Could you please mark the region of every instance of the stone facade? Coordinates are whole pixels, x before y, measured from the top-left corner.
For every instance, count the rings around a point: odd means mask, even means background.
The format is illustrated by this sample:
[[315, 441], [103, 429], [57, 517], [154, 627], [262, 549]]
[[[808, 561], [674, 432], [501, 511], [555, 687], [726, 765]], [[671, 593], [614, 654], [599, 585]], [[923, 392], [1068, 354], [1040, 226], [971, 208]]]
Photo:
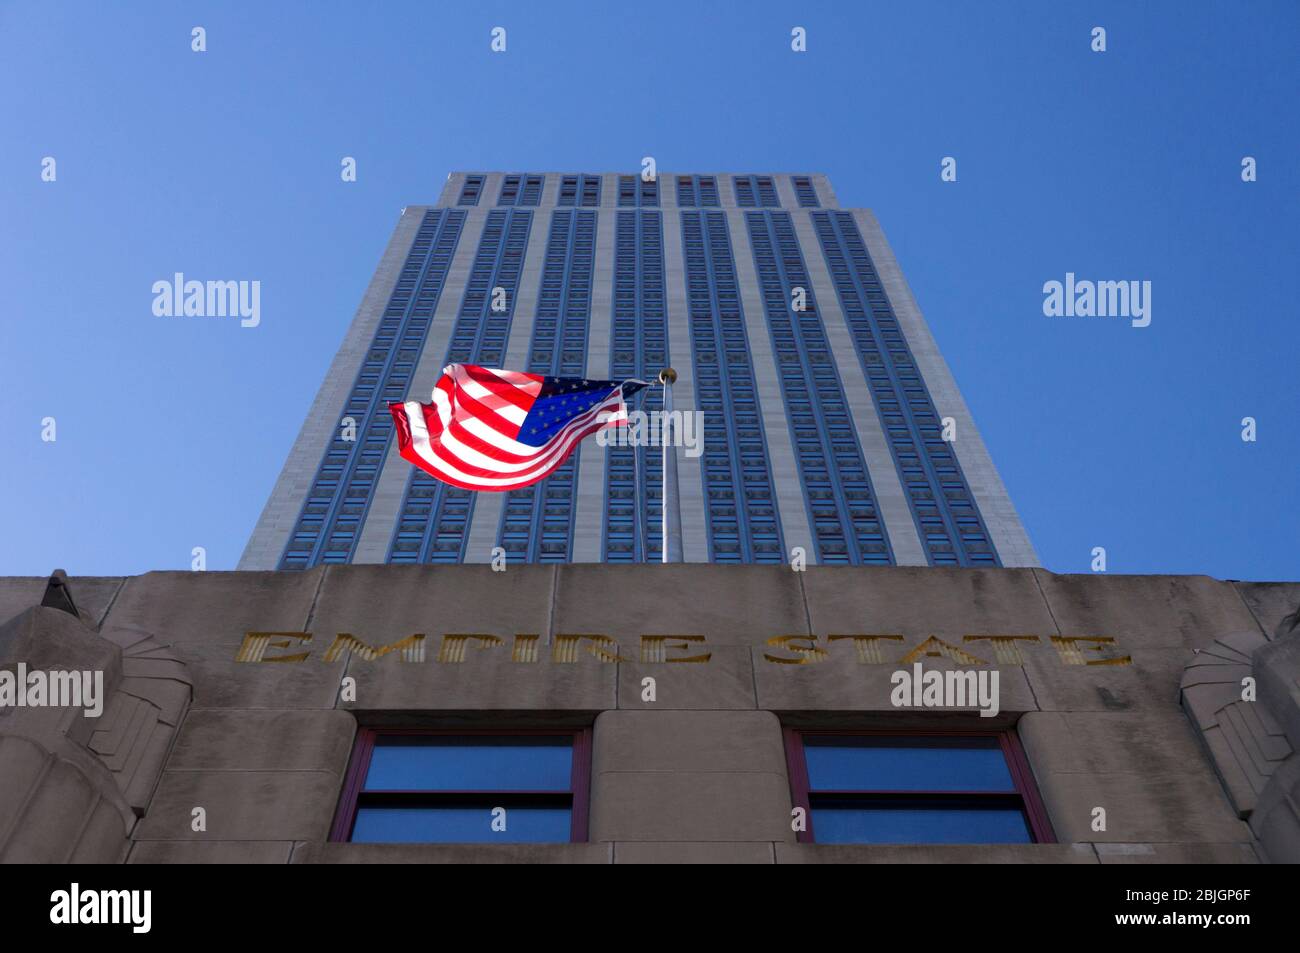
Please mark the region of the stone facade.
[[[1300, 583], [1233, 583], [1197, 576], [1056, 575], [1039, 569], [785, 568], [678, 564], [617, 566], [340, 566], [302, 572], [157, 572], [129, 578], [73, 578], [74, 611], [42, 604], [46, 579], [0, 578], [0, 668], [102, 669], [109, 703], [98, 720], [69, 709], [0, 709], [0, 861], [257, 862], [941, 862], [1243, 862], [1300, 860], [1300, 633], [1294, 626]], [[781, 728], [1016, 728], [1057, 843], [985, 846], [854, 846], [799, 843], [791, 829], [792, 792]], [[359, 727], [591, 727], [588, 840], [563, 844], [375, 845], [328, 841]], [[994, 719], [969, 711], [901, 710], [890, 705], [890, 677], [913, 655], [932, 667], [997, 668], [1002, 709]], [[357, 651], [323, 659], [340, 632], [377, 649], [421, 633], [417, 648], [366, 661]], [[536, 662], [511, 657], [516, 635], [537, 635]], [[642, 640], [644, 635], [703, 635], [685, 649]], [[339, 700], [343, 676], [356, 678], [356, 702]], [[471, 639], [457, 649], [453, 635], [497, 635], [503, 644]], [[566, 643], [572, 634], [603, 635], [614, 641]], [[656, 679], [655, 702], [642, 701], [644, 678]], [[1106, 830], [1094, 830], [1095, 808], [1106, 810]], [[207, 829], [194, 831], [194, 810], [202, 807]], [[660, 661], [707, 654], [707, 662]]]

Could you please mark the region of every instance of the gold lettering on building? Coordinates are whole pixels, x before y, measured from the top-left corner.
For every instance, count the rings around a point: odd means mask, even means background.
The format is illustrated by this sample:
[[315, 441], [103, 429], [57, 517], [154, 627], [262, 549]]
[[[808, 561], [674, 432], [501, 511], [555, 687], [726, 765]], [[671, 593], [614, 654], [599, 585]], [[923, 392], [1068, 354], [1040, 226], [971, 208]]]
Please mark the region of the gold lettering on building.
[[441, 663], [464, 663], [466, 656], [466, 646], [472, 639], [476, 648], [480, 650], [497, 647], [504, 644], [504, 640], [496, 636], [479, 634], [445, 634], [440, 645], [437, 661]]
[[817, 636], [785, 635], [767, 639], [766, 644], [773, 647], [782, 648], [795, 653], [795, 657], [779, 656], [764, 652], [764, 658], [768, 661], [776, 663], [797, 665], [818, 663], [829, 658], [829, 652], [817, 646]]
[[593, 634], [562, 634], [556, 636], [552, 652], [552, 661], [558, 663], [576, 663], [579, 659], [581, 643], [585, 641], [590, 643], [585, 649], [602, 662], [624, 662], [632, 660], [619, 656], [619, 644], [609, 636]]
[[706, 663], [711, 659], [712, 653], [708, 652], [701, 654], [674, 657], [666, 654], [670, 651], [690, 651], [693, 647], [690, 643], [705, 643], [705, 635], [641, 635], [641, 663]]
[[1024, 662], [1023, 656], [1017, 643], [1022, 641], [1036, 643], [1040, 642], [1039, 637], [1034, 635], [968, 635], [963, 637], [963, 642], [988, 641], [992, 644], [998, 665], [1022, 666]]
[[900, 635], [867, 635], [863, 634], [851, 635], [832, 634], [828, 636], [828, 641], [832, 643], [843, 640], [852, 640], [855, 648], [859, 664], [884, 664], [887, 660], [883, 658], [880, 643], [884, 641], [904, 642], [904, 637]]
[[[1110, 666], [1119, 666], [1132, 664], [1131, 656], [1094, 658], [1090, 659], [1084, 657], [1084, 652], [1101, 653], [1115, 646], [1115, 639], [1111, 637], [1074, 637], [1052, 636], [1051, 641], [1057, 650], [1062, 662], [1067, 665]], [[1092, 643], [1082, 645], [1079, 643]]]
[[311, 633], [301, 632], [248, 632], [236, 654], [236, 662], [300, 662], [309, 657], [310, 651], [285, 655], [267, 657], [265, 653], [270, 648], [283, 649], [292, 647], [294, 640], [305, 643], [311, 641], [312, 637]]
[[918, 661], [924, 657], [944, 657], [962, 665], [983, 665], [989, 663], [935, 636], [930, 636], [924, 642], [908, 653], [900, 660], [900, 664], [908, 665]]
[[[846, 640], [853, 643], [858, 665], [912, 664], [926, 657], [943, 657], [966, 667], [991, 663], [932, 634], [899, 658], [886, 658], [885, 645], [904, 647], [907, 638], [900, 634], [833, 634], [826, 637], [827, 647]], [[372, 662], [394, 653], [404, 662], [426, 662], [426, 636], [419, 632], [386, 645], [372, 646], [349, 633], [339, 633], [323, 654], [324, 662], [337, 662], [349, 656]], [[642, 664], [707, 663], [713, 658], [705, 636], [696, 634], [641, 634], [639, 660]], [[274, 650], [299, 648], [313, 640], [310, 632], [247, 632], [235, 654], [235, 662], [302, 663], [311, 656], [311, 649], [283, 654], [267, 654]], [[1098, 636], [1049, 637], [1061, 664], [1072, 666], [1121, 666], [1133, 664], [1131, 656], [1110, 655], [1119, 648], [1114, 638]], [[622, 655], [620, 643], [608, 635], [567, 633], [554, 636], [548, 658], [552, 663], [575, 664], [587, 654], [604, 664], [635, 661]], [[783, 665], [809, 665], [831, 660], [831, 654], [816, 635], [791, 634], [768, 638], [762, 643], [773, 650], [762, 653], [766, 662]], [[481, 651], [503, 647], [507, 639], [489, 633], [449, 633], [442, 635], [436, 663], [455, 664], [467, 662], [471, 648]], [[962, 636], [964, 644], [983, 642], [992, 647], [997, 666], [1023, 666], [1023, 645], [1042, 643], [1037, 635], [976, 634]], [[510, 656], [511, 663], [534, 664], [541, 660], [541, 646], [547, 644], [539, 634], [515, 634]]]
[[395, 651], [401, 653], [402, 660], [408, 662], [423, 662], [425, 658], [425, 634], [415, 634], [385, 646], [373, 647], [348, 633], [339, 633], [326, 651], [324, 657], [325, 662], [337, 662], [351, 653], [367, 661], [373, 661]]
[[511, 658], [512, 662], [521, 663], [535, 663], [539, 660], [538, 649], [540, 638], [538, 634], [516, 634]]

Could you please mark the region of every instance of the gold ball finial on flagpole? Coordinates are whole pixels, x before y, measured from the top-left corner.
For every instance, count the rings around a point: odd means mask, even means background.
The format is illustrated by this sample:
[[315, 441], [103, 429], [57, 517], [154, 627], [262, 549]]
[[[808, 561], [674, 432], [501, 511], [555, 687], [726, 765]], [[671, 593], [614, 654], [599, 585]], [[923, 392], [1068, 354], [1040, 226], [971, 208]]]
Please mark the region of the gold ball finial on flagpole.
[[672, 385], [677, 379], [677, 374], [675, 370], [670, 367], [662, 369], [657, 378], [661, 384]]

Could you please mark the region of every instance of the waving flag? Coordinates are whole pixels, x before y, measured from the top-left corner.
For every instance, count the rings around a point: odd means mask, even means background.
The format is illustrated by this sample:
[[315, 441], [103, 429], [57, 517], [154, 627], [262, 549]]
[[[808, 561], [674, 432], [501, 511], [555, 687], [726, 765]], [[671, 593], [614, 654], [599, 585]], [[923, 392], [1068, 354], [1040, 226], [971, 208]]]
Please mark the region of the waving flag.
[[626, 397], [647, 385], [642, 380], [616, 381], [553, 377], [453, 363], [445, 367], [428, 404], [412, 401], [390, 403], [401, 457], [445, 483], [471, 490], [508, 491], [539, 482], [559, 467], [583, 438], [605, 428], [627, 425]]

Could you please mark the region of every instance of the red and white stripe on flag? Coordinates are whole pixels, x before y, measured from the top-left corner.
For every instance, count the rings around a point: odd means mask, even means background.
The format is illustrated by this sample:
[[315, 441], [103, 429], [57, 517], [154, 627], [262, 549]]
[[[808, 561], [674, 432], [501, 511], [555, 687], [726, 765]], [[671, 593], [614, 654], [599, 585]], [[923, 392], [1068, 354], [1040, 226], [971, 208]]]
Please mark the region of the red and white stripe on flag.
[[609, 393], [564, 423], [547, 441], [538, 446], [518, 439], [548, 379], [541, 375], [453, 363], [445, 367], [428, 404], [413, 400], [388, 404], [396, 425], [399, 453], [404, 459], [442, 481], [469, 490], [508, 491], [537, 483], [559, 468], [582, 439], [603, 428], [627, 425], [627, 411], [622, 384], [612, 381]]

